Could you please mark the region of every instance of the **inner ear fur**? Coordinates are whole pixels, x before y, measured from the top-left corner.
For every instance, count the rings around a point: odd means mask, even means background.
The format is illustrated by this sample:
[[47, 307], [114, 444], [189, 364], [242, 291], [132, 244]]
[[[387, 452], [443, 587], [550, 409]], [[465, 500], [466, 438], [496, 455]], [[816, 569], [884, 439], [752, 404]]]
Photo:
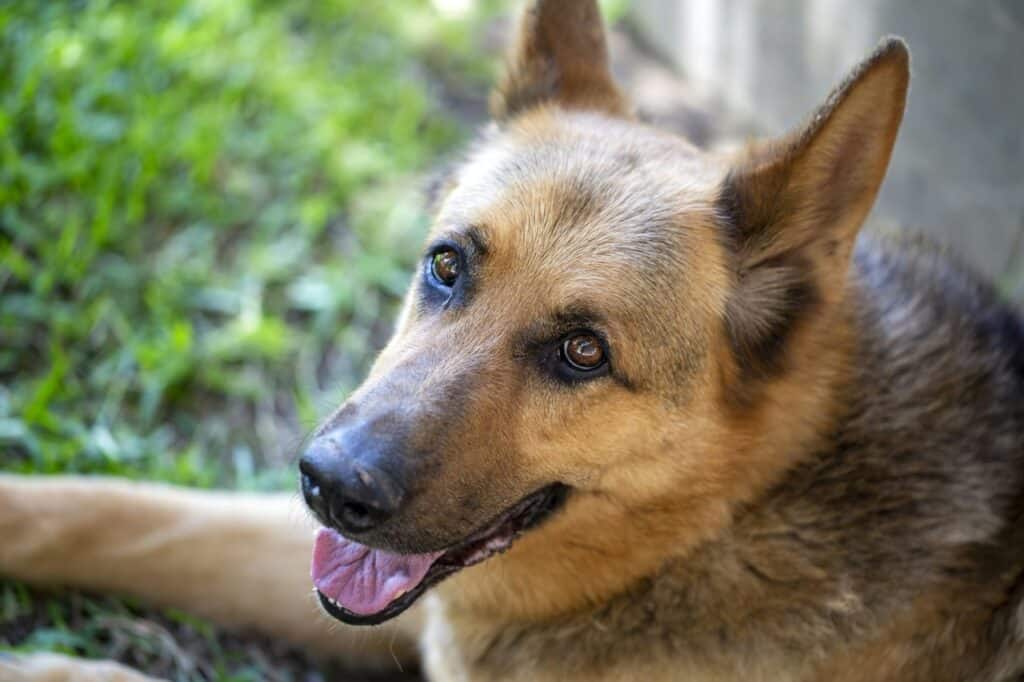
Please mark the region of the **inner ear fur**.
[[496, 120], [506, 119], [542, 104], [555, 104], [565, 108], [596, 110], [618, 116], [628, 116], [630, 111], [626, 100], [614, 83], [610, 71], [604, 26], [596, 0], [530, 0], [522, 13], [517, 36], [509, 55], [504, 75], [491, 97], [491, 112]]
[[727, 307], [726, 331], [744, 378], [767, 377], [782, 370], [788, 338], [805, 317], [818, 306], [832, 302], [842, 295], [854, 241], [874, 202], [886, 170], [903, 115], [909, 80], [909, 53], [903, 40], [889, 37], [834, 90], [825, 102], [803, 126], [780, 139], [751, 146], [731, 167], [720, 192], [718, 207], [735, 264], [735, 287]]

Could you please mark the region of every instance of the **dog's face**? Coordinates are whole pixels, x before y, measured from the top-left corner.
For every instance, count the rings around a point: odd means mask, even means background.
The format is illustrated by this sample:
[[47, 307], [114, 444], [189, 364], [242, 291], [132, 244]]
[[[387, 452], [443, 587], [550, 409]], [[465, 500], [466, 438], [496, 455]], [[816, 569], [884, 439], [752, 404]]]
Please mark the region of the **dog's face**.
[[[525, 535], [505, 558], [502, 575], [516, 587], [516, 564], [563, 566], [579, 561], [629, 558], [634, 574], [725, 524], [731, 507], [767, 485], [827, 414], [814, 415], [814, 390], [798, 391], [801, 384], [833, 369], [800, 356], [814, 350], [839, 299], [852, 240], [877, 191], [898, 125], [906, 86], [906, 55], [901, 43], [887, 43], [849, 79], [805, 130], [779, 143], [751, 150], [740, 159], [704, 154], [682, 139], [635, 122], [609, 76], [600, 19], [593, 1], [537, 1], [527, 11], [509, 72], [494, 102], [497, 120], [443, 185], [432, 230], [394, 335], [364, 383], [320, 430], [303, 459], [304, 491], [312, 508], [330, 528], [318, 541], [313, 573], [327, 611], [349, 622], [378, 622], [403, 610], [431, 584], [460, 568], [489, 559]], [[767, 433], [777, 448], [760, 443]]]
[[614, 498], [625, 483], [615, 477], [642, 475], [641, 458], [672, 438], [689, 400], [707, 393], [710, 341], [724, 310], [728, 281], [715, 224], [714, 173], [697, 152], [679, 139], [632, 124], [585, 113], [541, 110], [515, 121], [486, 138], [454, 176], [439, 211], [398, 328], [363, 388], [352, 398], [359, 411], [404, 416], [405, 442], [397, 451], [411, 495], [402, 513], [377, 529], [381, 542], [415, 551], [448, 547], [528, 494], [557, 482], [579, 491], [599, 491]]

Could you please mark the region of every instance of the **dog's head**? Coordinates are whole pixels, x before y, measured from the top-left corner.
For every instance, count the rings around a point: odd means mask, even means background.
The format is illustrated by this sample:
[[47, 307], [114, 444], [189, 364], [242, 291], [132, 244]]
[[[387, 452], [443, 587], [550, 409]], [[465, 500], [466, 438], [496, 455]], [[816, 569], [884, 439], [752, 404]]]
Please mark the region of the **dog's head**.
[[526, 10], [506, 76], [493, 99], [495, 122], [443, 184], [432, 229], [396, 330], [365, 382], [318, 431], [301, 461], [306, 500], [326, 526], [317, 541], [313, 575], [326, 610], [347, 622], [376, 623], [403, 611], [431, 584], [467, 565], [492, 560], [466, 574], [460, 592], [480, 606], [530, 614], [607, 594], [724, 526], [733, 507], [761, 491], [811, 445], [830, 417], [829, 386], [841, 379], [846, 271], [854, 239], [881, 183], [904, 108], [909, 60], [903, 42], [888, 39], [840, 85], [807, 124], [795, 133], [732, 156], [704, 153], [680, 138], [637, 122], [610, 76], [601, 19], [593, 0], [537, 0]]

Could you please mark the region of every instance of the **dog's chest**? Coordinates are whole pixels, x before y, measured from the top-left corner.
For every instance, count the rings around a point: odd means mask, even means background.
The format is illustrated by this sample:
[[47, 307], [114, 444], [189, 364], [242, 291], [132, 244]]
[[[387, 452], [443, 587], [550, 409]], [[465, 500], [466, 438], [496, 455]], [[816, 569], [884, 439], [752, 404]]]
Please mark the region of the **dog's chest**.
[[443, 602], [437, 595], [429, 594], [424, 598], [425, 622], [420, 639], [421, 657], [428, 679], [434, 682], [458, 682], [472, 680], [471, 671], [464, 661], [465, 654], [457, 638], [455, 631], [446, 616]]
[[[489, 680], [606, 680], [683, 680], [702, 681], [731, 680], [845, 680], [872, 664], [875, 671], [902, 670], [900, 680], [989, 679], [946, 672], [946, 665], [933, 666], [931, 661], [952, 660], [964, 669], [977, 669], [991, 654], [978, 638], [991, 616], [969, 606], [975, 599], [949, 601], [948, 582], [917, 594], [921, 608], [900, 609], [889, 600], [874, 600], [873, 608], [866, 607], [868, 592], [854, 574], [845, 570], [825, 573], [800, 566], [794, 559], [797, 550], [770, 553], [787, 560], [768, 561], [767, 555], [745, 554], [742, 561], [724, 549], [689, 560], [690, 569], [663, 575], [645, 588], [617, 598], [603, 608], [583, 616], [530, 625], [474, 619], [452, 609], [442, 595], [432, 593], [425, 598], [426, 622], [421, 641], [424, 665], [429, 678], [437, 682]], [[971, 642], [973, 664], [967, 665], [958, 643]], [[890, 580], [891, 591], [909, 596], [895, 581]], [[692, 568], [708, 562], [708, 571]], [[887, 679], [878, 671], [872, 679]], [[876, 577], [885, 573], [876, 568], [872, 572]], [[949, 619], [952, 610], [963, 616]], [[848, 653], [856, 651], [854, 666]], [[877, 630], [879, 619], [888, 625]], [[1005, 589], [996, 585], [993, 594]]]
[[[650, 635], [622, 632], [590, 619], [564, 624], [554, 630], [551, 626], [525, 627], [499, 627], [456, 617], [448, 611], [442, 598], [430, 594], [425, 601], [426, 621], [421, 637], [422, 662], [430, 682], [473, 682], [495, 680], [514, 682], [570, 682], [576, 680], [611, 682], [642, 680], [649, 682], [684, 680], [695, 682], [720, 682], [736, 680], [739, 673], [735, 658], [694, 655], [678, 649], [671, 653], [651, 644]], [[770, 657], [756, 662], [749, 661], [741, 666], [743, 679], [754, 681], [788, 682], [800, 679], [800, 675], [777, 658]]]

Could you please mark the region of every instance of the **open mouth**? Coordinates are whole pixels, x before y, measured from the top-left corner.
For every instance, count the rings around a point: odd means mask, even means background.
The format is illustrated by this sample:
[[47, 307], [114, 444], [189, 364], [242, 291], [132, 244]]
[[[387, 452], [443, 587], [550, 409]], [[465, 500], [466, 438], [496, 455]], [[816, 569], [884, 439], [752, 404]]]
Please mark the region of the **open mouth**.
[[561, 484], [552, 484], [526, 497], [503, 513], [496, 519], [464, 540], [442, 551], [420, 554], [394, 554], [362, 545], [346, 538], [332, 528], [321, 528], [316, 535], [311, 574], [321, 605], [328, 614], [345, 623], [356, 625], [374, 625], [395, 617], [411, 606], [426, 590], [459, 570], [479, 563], [508, 549], [522, 533], [538, 525], [562, 505], [569, 489]]

